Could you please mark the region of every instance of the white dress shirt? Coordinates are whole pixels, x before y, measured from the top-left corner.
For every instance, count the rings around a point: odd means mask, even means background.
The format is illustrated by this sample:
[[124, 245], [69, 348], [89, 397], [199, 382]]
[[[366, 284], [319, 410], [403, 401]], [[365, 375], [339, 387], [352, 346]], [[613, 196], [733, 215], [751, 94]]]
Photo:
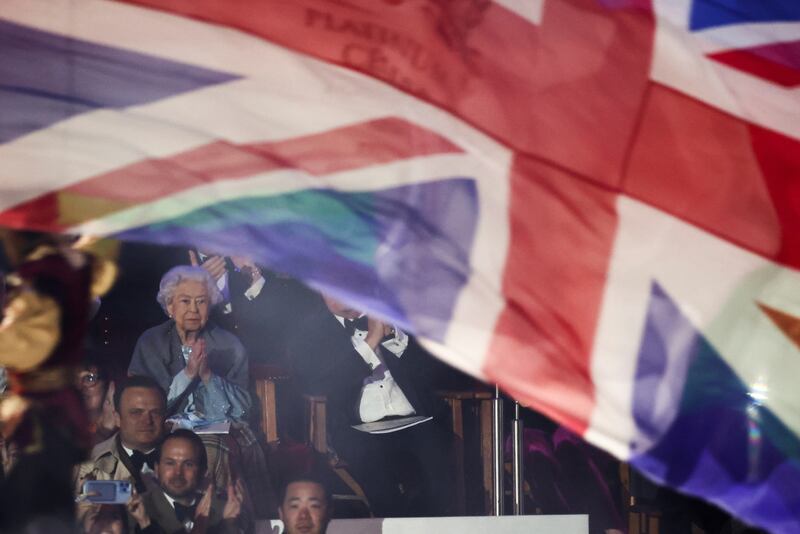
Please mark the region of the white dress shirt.
[[[228, 286], [229, 278], [229, 274], [227, 270], [216, 280], [216, 284], [223, 296], [223, 303], [224, 305], [222, 309], [224, 314], [229, 314], [233, 311], [230, 299], [230, 290]], [[266, 280], [262, 274], [257, 280], [253, 281], [244, 293], [245, 297], [249, 300], [254, 300], [261, 292], [266, 282]], [[210, 256], [198, 251], [198, 258], [202, 263]]]
[[[184, 524], [184, 527], [188, 533], [193, 528], [194, 524], [194, 520], [186, 520]], [[164, 496], [173, 509], [174, 511], [175, 505], [175, 500], [164, 491]], [[197, 499], [194, 499], [189, 506], [193, 506], [196, 503]]]
[[[153, 471], [147, 463], [144, 463], [141, 470], [141, 474], [153, 473]], [[123, 444], [121, 444], [128, 457], [132, 457], [134, 451]], [[144, 454], [149, 454], [155, 450], [154, 447], [148, 451], [144, 452]]]
[[[400, 358], [408, 345], [408, 335], [394, 327], [394, 337], [385, 341], [374, 350], [365, 341], [368, 332], [356, 329], [351, 339], [354, 348], [372, 370], [372, 374], [364, 379], [359, 402], [359, 416], [362, 422], [367, 423], [377, 421], [390, 416], [407, 416], [415, 414], [415, 410], [401, 389], [392, 376], [390, 371], [384, 360], [385, 356]], [[342, 326], [345, 327], [345, 319], [339, 316], [335, 316]], [[390, 353], [386, 355], [381, 347]]]

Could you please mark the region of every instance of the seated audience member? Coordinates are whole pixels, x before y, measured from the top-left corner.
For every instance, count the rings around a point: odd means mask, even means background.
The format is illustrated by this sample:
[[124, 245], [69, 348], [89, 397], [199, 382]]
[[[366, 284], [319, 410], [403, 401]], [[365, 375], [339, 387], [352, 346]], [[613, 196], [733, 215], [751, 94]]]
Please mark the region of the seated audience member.
[[332, 514], [332, 502], [330, 494], [322, 482], [312, 477], [298, 477], [289, 481], [282, 489], [280, 500], [279, 515], [284, 524], [284, 534], [325, 534]]
[[[116, 425], [120, 428], [117, 433], [94, 447], [90, 456], [90, 460], [79, 466], [77, 475], [76, 494], [81, 495], [85, 480], [129, 480], [139, 492], [146, 491], [144, 475], [154, 469], [155, 461], [155, 448], [164, 433], [164, 420], [166, 405], [165, 394], [158, 384], [149, 377], [136, 376], [124, 380], [115, 391], [114, 400]], [[96, 524], [106, 514], [102, 506], [84, 500], [78, 504], [78, 518], [86, 532], [94, 532]]]
[[243, 346], [234, 335], [208, 322], [210, 309], [222, 300], [219, 290], [208, 273], [202, 268], [190, 266], [176, 266], [162, 277], [157, 300], [168, 315], [169, 320], [144, 332], [137, 342], [128, 371], [132, 375], [145, 375], [154, 378], [167, 394], [168, 412], [178, 427], [195, 428], [218, 423], [230, 423], [229, 434], [202, 434], [216, 487], [226, 487], [233, 470], [242, 476], [258, 513], [274, 515], [275, 505], [263, 452], [247, 422], [251, 404], [248, 388], [248, 363]]
[[113, 400], [115, 387], [114, 382], [109, 380], [102, 366], [87, 358], [78, 373], [77, 385], [83, 397], [90, 423], [90, 431], [93, 436], [93, 445], [105, 440], [113, 434], [116, 430]]
[[[371, 317], [365, 317], [357, 310], [323, 294], [326, 308], [309, 317], [290, 346], [294, 375], [307, 394], [327, 396], [327, 426], [329, 441], [336, 453], [348, 463], [350, 472], [364, 489], [374, 515], [381, 517], [446, 515], [452, 504], [448, 482], [453, 479], [449, 452], [452, 441], [444, 405], [435, 398], [428, 371], [430, 357], [400, 330]], [[372, 429], [362, 423], [378, 423], [388, 426], [386, 433], [370, 433]]]
[[240, 483], [229, 482], [227, 489], [227, 499], [223, 501], [216, 494], [214, 485], [206, 483], [203, 488], [204, 477], [207, 467], [207, 457], [203, 441], [190, 430], [178, 429], [166, 437], [156, 451], [155, 480], [149, 479], [147, 493], [134, 496], [128, 506], [128, 510], [135, 519], [140, 532], [144, 534], [170, 534], [178, 532], [203, 532], [209, 534], [238, 533], [244, 530], [239, 523], [242, 508], [243, 488]]

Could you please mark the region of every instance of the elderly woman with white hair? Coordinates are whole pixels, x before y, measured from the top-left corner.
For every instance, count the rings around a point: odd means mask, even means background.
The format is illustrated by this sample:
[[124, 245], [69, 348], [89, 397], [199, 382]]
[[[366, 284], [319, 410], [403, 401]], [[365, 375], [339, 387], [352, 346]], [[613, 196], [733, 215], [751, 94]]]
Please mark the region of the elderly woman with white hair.
[[189, 266], [178, 266], [167, 272], [162, 278], [157, 298], [170, 320], [147, 330], [139, 338], [129, 368], [129, 374], [151, 376], [168, 392], [168, 415], [181, 414], [194, 416], [205, 423], [246, 420], [251, 404], [248, 388], [248, 363], [243, 346], [234, 335], [208, 322], [211, 308], [223, 300], [219, 290], [205, 269]]
[[177, 266], [168, 271], [162, 278], [157, 299], [170, 319], [145, 331], [138, 340], [128, 370], [129, 375], [145, 375], [154, 378], [168, 394], [168, 416], [178, 417], [183, 426], [194, 426], [225, 422], [231, 422], [230, 435], [210, 434], [202, 436], [208, 453], [209, 471], [219, 490], [223, 490], [230, 480], [242, 476], [258, 509], [271, 513], [275, 504], [268, 480], [263, 452], [246, 422], [251, 408], [251, 400], [248, 390], [248, 363], [243, 346], [234, 335], [208, 321], [211, 308], [222, 301], [222, 295], [207, 271], [196, 266]]

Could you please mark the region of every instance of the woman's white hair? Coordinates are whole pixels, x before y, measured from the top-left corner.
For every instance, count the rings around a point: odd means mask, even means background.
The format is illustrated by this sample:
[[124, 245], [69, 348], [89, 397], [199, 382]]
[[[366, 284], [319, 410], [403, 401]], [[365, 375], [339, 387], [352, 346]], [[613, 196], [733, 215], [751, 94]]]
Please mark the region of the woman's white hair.
[[201, 267], [195, 266], [181, 265], [172, 268], [164, 274], [160, 282], [157, 300], [164, 312], [168, 315], [167, 305], [172, 301], [176, 287], [181, 283], [188, 280], [204, 283], [206, 285], [210, 307], [213, 307], [222, 302], [223, 298], [222, 294], [215, 282], [208, 272]]

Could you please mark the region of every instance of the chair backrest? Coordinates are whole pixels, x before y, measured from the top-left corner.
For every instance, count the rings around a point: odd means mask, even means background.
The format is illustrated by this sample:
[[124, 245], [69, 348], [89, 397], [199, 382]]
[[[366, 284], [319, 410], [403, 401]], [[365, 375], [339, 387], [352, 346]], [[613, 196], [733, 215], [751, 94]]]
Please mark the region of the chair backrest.
[[328, 454], [327, 427], [327, 423], [326, 419], [327, 415], [327, 400], [325, 396], [317, 395], [305, 395], [306, 405], [307, 437], [308, 443], [313, 446], [316, 451], [323, 454]]
[[260, 404], [260, 425], [268, 443], [276, 443], [279, 439], [276, 394], [277, 383], [290, 379], [289, 372], [280, 366], [261, 364], [250, 364], [250, 375], [255, 387], [255, 392]]

